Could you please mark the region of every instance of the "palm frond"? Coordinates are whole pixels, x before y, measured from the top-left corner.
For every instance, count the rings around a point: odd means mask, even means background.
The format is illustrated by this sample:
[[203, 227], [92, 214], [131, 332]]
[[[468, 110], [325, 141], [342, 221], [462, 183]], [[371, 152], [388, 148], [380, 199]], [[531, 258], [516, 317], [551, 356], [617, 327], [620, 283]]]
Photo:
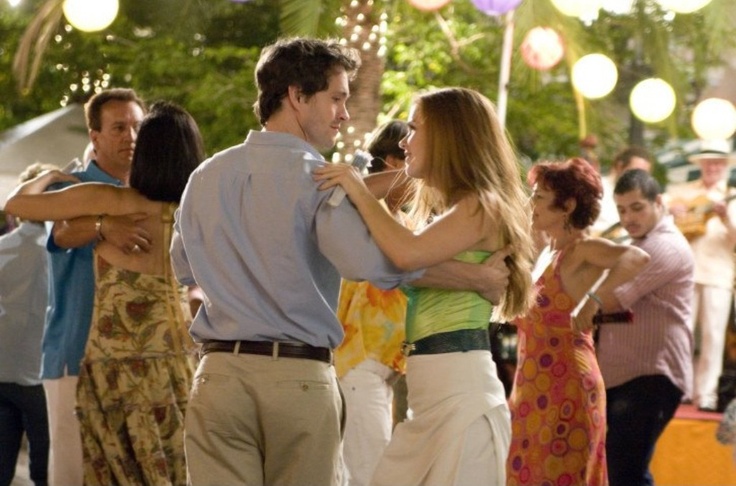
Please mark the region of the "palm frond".
[[30, 90], [37, 77], [46, 48], [53, 37], [59, 25], [62, 15], [62, 6], [63, 0], [47, 0], [41, 7], [25, 31], [21, 39], [13, 61], [13, 73], [17, 81], [17, 89], [21, 94]]
[[320, 24], [320, 18], [323, 8], [323, 2], [320, 0], [281, 0], [281, 28], [284, 33], [291, 35], [316, 35]]
[[718, 54], [731, 51], [736, 45], [736, 39], [734, 35], [734, 25], [736, 25], [736, 3], [732, 0], [713, 0], [703, 11], [706, 32], [709, 52]]

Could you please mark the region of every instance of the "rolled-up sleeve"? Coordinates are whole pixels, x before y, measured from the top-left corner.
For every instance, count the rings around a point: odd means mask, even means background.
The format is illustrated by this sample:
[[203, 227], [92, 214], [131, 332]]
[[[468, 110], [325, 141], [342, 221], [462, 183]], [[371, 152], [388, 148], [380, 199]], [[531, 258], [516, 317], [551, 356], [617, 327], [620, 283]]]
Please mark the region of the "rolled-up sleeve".
[[368, 280], [379, 288], [390, 289], [419, 278], [423, 275], [424, 269], [406, 273], [399, 269], [388, 260], [375, 243], [356, 209], [346, 199], [335, 208], [324, 201], [319, 207], [316, 216], [316, 232], [319, 250], [337, 269], [342, 278], [355, 281]]
[[177, 208], [175, 215], [174, 229], [171, 242], [170, 251], [171, 262], [174, 273], [178, 281], [184, 285], [196, 285], [196, 284], [181, 236], [181, 208]]

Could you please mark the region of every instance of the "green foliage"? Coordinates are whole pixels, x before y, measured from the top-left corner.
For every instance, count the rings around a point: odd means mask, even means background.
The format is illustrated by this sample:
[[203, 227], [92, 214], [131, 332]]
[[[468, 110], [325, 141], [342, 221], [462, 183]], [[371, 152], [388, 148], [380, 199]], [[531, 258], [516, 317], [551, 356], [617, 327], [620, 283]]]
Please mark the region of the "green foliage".
[[[21, 35], [35, 13], [49, 0], [25, 0], [15, 9], [0, 1], [0, 130], [60, 107], [61, 103], [85, 101], [95, 86], [131, 86], [147, 99], [169, 99], [184, 105], [198, 120], [209, 154], [242, 140], [250, 129], [260, 128], [251, 108], [256, 96], [252, 73], [261, 48], [281, 35], [310, 34], [322, 37], [340, 35], [335, 20], [350, 0], [252, 0], [244, 3], [221, 0], [124, 0], [117, 20], [102, 33], [81, 33], [60, 24], [44, 58], [38, 78], [32, 89], [19, 94], [10, 71]], [[721, 62], [721, 53], [735, 46], [736, 6], [733, 0], [715, 0], [699, 13], [670, 17], [652, 0], [637, 0], [632, 15], [612, 15], [602, 10], [598, 20], [588, 25], [559, 13], [548, 0], [524, 0], [514, 14], [515, 30], [506, 126], [519, 151], [531, 159], [568, 157], [579, 153], [580, 114], [569, 80], [569, 68], [581, 55], [601, 51], [614, 59], [619, 68], [619, 82], [613, 94], [603, 99], [582, 102], [588, 132], [598, 134], [603, 165], [621, 147], [640, 138], [655, 152], [674, 138], [692, 138], [688, 114], [706, 86], [706, 71]], [[497, 98], [504, 29], [503, 18], [487, 16], [477, 10], [470, 0], [454, 0], [436, 13], [419, 11], [404, 0], [373, 0], [374, 9], [387, 9], [387, 40], [386, 69], [381, 88], [383, 118], [405, 117], [412, 94], [428, 88], [457, 85], [477, 89], [496, 102]], [[678, 111], [665, 122], [645, 127], [630, 116], [627, 97], [636, 82], [651, 75], [662, 77], [673, 85], [678, 95]], [[553, 27], [564, 35], [566, 60], [546, 73], [525, 66], [517, 49], [529, 29], [541, 25]]]
[[[389, 39], [389, 54], [382, 89], [385, 102], [385, 112], [395, 116], [405, 116], [411, 96], [415, 91], [444, 86], [462, 86], [477, 89], [493, 101], [497, 101], [504, 28], [502, 19], [481, 14], [469, 1], [456, 1], [436, 15], [419, 11], [407, 5], [396, 9], [390, 24], [394, 27]], [[510, 84], [507, 114], [507, 128], [519, 151], [529, 158], [562, 158], [576, 155], [578, 134], [575, 105], [563, 65], [550, 73], [541, 74], [528, 68], [515, 54]], [[446, 21], [449, 32], [444, 32], [439, 15]]]
[[278, 9], [266, 0], [244, 4], [223, 1], [209, 2], [158, 0], [154, 2], [121, 2], [124, 7], [111, 27], [100, 33], [83, 33], [59, 24], [56, 39], [45, 54], [43, 68], [33, 89], [25, 93], [17, 93], [10, 69], [19, 38], [33, 13], [27, 9], [12, 10], [4, 4], [0, 9], [0, 87], [5, 95], [0, 106], [0, 130], [57, 108], [64, 103], [85, 101], [96, 87], [132, 87], [147, 100], [165, 99], [177, 102], [188, 109], [197, 120], [204, 137], [208, 153], [213, 153], [243, 140], [249, 129], [261, 129], [252, 109], [256, 96], [253, 73], [261, 47], [278, 36]]

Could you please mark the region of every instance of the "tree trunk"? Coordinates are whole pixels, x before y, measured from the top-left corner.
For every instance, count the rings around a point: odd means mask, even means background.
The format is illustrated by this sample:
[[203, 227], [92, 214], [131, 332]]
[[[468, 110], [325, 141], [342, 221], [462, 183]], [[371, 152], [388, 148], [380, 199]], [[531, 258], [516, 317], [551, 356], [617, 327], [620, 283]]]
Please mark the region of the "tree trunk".
[[380, 17], [382, 12], [373, 7], [376, 2], [369, 0], [347, 1], [343, 6], [345, 23], [343, 30], [343, 36], [349, 46], [357, 49], [361, 52], [362, 65], [355, 80], [351, 84], [351, 97], [348, 103], [348, 110], [351, 117], [342, 133], [342, 143], [338, 144], [339, 160], [344, 160], [352, 155], [356, 149], [362, 148], [367, 135], [375, 129], [377, 118], [381, 108], [380, 86], [385, 67], [385, 58], [378, 55], [381, 46]]

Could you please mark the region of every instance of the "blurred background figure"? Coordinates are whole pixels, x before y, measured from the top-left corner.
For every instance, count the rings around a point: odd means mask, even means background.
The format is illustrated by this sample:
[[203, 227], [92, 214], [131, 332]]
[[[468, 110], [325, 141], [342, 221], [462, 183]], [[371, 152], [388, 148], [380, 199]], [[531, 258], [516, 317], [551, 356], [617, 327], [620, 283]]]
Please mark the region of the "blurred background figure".
[[[42, 221], [21, 221], [18, 227], [0, 237], [0, 486], [9, 486], [14, 476], [22, 438], [25, 432], [29, 445], [29, 461], [30, 477], [36, 486], [48, 484], [49, 433], [45, 395], [40, 376], [41, 345], [48, 295], [48, 270], [45, 246], [46, 230]], [[43, 171], [57, 169], [55, 165], [37, 163], [28, 167], [20, 176], [21, 183], [34, 178]]]
[[[356, 282], [342, 279], [337, 314], [345, 333], [344, 341], [335, 351], [335, 367], [346, 402], [346, 423], [344, 435], [344, 457], [350, 486], [368, 485], [377, 464], [391, 437], [392, 419], [393, 384], [405, 372], [405, 359], [401, 351], [401, 345], [405, 338], [406, 295], [399, 289], [383, 290], [366, 281]], [[404, 152], [398, 144], [409, 132], [408, 124], [397, 120], [388, 122], [376, 130], [366, 147], [372, 158], [367, 171], [373, 174], [404, 168]], [[401, 216], [400, 202], [403, 195], [391, 194], [383, 201], [387, 208], [397, 219], [404, 220]], [[395, 181], [404, 180], [404, 176], [397, 173]]]
[[676, 411], [683, 397], [689, 397], [692, 386], [692, 334], [689, 329], [693, 292], [694, 259], [688, 243], [666, 212], [659, 184], [646, 170], [628, 170], [617, 180], [614, 196], [623, 227], [631, 237], [631, 244], [647, 252], [651, 260], [636, 277], [615, 289], [614, 294], [619, 305], [633, 312], [634, 324], [607, 324], [600, 327], [597, 348], [597, 357], [606, 387], [607, 430], [606, 447], [610, 486], [652, 486], [654, 482], [649, 467], [657, 441]]
[[700, 152], [690, 157], [690, 161], [698, 164], [702, 174], [698, 180], [668, 187], [669, 208], [678, 227], [689, 241], [695, 258], [695, 289], [690, 326], [696, 337], [700, 334], [699, 349], [696, 353], [693, 402], [703, 411], [713, 411], [717, 410], [717, 386], [723, 367], [723, 358], [727, 326], [732, 306], [735, 269], [733, 252], [736, 244], [736, 190], [727, 185], [728, 162], [733, 159], [730, 141], [703, 142]]
[[580, 151], [579, 156], [589, 163], [600, 173], [601, 169], [600, 161], [597, 148], [599, 142], [598, 137], [594, 134], [589, 134], [579, 141], [579, 145]]
[[614, 188], [617, 181], [626, 170], [641, 169], [651, 174], [655, 159], [649, 151], [639, 146], [629, 146], [620, 151], [614, 156], [609, 173], [601, 177], [603, 188], [603, 196], [601, 202], [601, 211], [597, 219], [591, 227], [591, 231], [593, 235], [616, 240], [625, 237], [626, 233], [619, 223], [619, 216], [614, 199]]
[[17, 227], [16, 220], [12, 215], [7, 214], [4, 210], [0, 210], [0, 236], [10, 232]]
[[735, 466], [736, 464], [736, 398], [731, 400], [726, 407], [716, 432], [716, 438], [721, 444], [733, 446], [733, 458]]

